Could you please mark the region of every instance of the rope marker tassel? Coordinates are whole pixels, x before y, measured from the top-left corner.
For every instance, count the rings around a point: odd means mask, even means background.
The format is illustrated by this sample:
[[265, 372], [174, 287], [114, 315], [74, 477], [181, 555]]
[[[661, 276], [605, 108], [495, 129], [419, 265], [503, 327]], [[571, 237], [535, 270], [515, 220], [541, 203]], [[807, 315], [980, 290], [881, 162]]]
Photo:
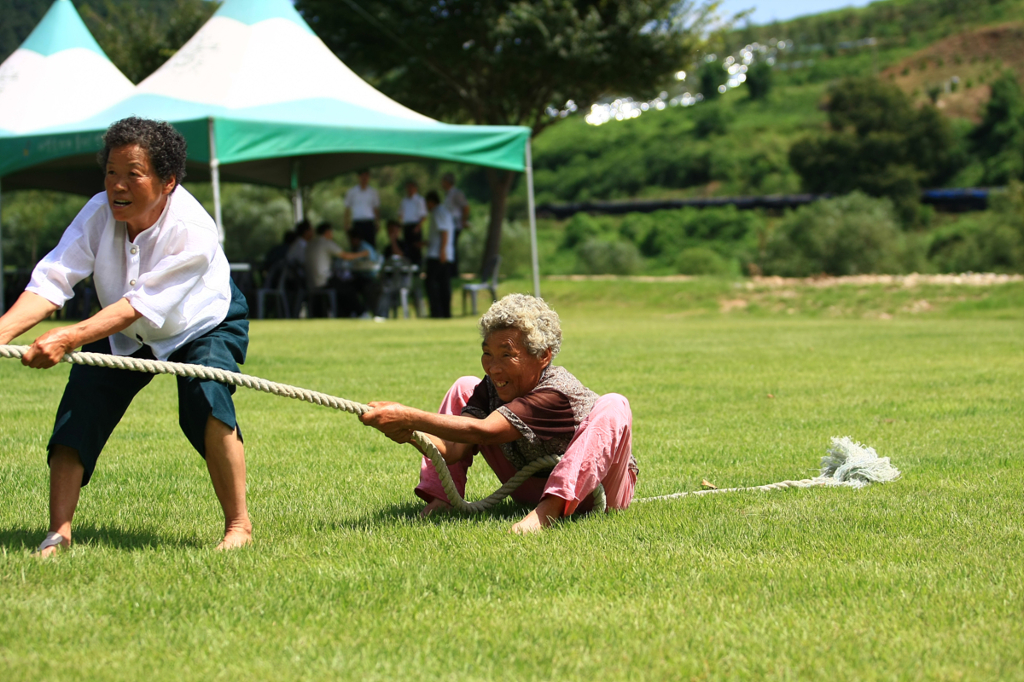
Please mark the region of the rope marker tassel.
[[[83, 352], [73, 352], [64, 356], [61, 362], [107, 368], [210, 380], [291, 398], [359, 415], [371, 411], [368, 405], [318, 392], [235, 372], [196, 365]], [[855, 442], [848, 437], [834, 438], [831, 447], [821, 461], [821, 474], [814, 478], [742, 488], [718, 488], [637, 499], [633, 502], [646, 502], [671, 499], [687, 496], [729, 492], [831, 486], [863, 487], [873, 482], [890, 482], [900, 477], [900, 471], [890, 465], [889, 458], [879, 458], [874, 449]], [[467, 502], [458, 491], [442, 455], [426, 434], [416, 431], [413, 435], [411, 444], [430, 459], [452, 506], [460, 511], [476, 513], [492, 508], [509, 495], [534, 473], [556, 465], [561, 457], [551, 455], [535, 460], [518, 472], [490, 496], [475, 502]], [[20, 359], [30, 346], [0, 345], [0, 358]], [[593, 511], [602, 512], [606, 507], [606, 496], [602, 485], [593, 492]]]

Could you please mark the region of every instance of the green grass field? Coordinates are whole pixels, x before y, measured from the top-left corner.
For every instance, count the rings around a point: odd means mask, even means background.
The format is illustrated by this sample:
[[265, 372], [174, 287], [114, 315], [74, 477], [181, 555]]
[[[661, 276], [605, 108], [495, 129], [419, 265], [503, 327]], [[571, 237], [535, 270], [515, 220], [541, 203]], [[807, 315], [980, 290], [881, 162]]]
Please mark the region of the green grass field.
[[[725, 488], [812, 476], [831, 436], [849, 435], [890, 457], [905, 475], [893, 484], [868, 488], [742, 493], [639, 504], [622, 513], [568, 520], [536, 537], [511, 536], [506, 530], [525, 510], [508, 503], [481, 517], [417, 518], [417, 454], [360, 425], [354, 416], [242, 389], [235, 398], [246, 439], [254, 546], [228, 554], [213, 553], [222, 521], [204, 465], [177, 430], [174, 380], [159, 376], [141, 393], [112, 438], [78, 509], [73, 550], [44, 563], [29, 554], [45, 533], [47, 474], [42, 452], [69, 367], [35, 372], [0, 360], [0, 669], [1, 680], [353, 679], [363, 680], [1024, 679], [1024, 457], [1024, 284], [950, 292], [938, 286], [905, 293], [880, 286], [772, 294], [726, 314], [718, 309], [739, 290], [729, 283], [545, 282], [545, 294], [564, 319], [562, 363], [596, 391], [625, 393], [634, 411], [634, 449], [641, 467], [638, 498], [697, 488], [704, 477]], [[246, 372], [360, 401], [391, 399], [434, 410], [452, 379], [480, 371], [475, 320], [254, 322]], [[470, 499], [490, 493], [497, 481], [480, 463], [471, 472]]]

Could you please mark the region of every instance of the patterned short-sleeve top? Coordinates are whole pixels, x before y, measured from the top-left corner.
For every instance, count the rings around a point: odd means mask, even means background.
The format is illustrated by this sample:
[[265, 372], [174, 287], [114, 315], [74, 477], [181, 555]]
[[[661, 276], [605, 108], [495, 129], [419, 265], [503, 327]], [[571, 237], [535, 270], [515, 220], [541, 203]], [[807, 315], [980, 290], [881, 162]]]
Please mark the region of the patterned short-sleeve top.
[[544, 370], [536, 388], [528, 394], [507, 403], [502, 402], [492, 381], [487, 377], [480, 383], [462, 411], [463, 415], [482, 419], [497, 410], [521, 433], [520, 439], [500, 445], [505, 458], [519, 470], [535, 460], [548, 455], [564, 455], [581, 422], [588, 416], [599, 396], [585, 386], [563, 367], [550, 366]]

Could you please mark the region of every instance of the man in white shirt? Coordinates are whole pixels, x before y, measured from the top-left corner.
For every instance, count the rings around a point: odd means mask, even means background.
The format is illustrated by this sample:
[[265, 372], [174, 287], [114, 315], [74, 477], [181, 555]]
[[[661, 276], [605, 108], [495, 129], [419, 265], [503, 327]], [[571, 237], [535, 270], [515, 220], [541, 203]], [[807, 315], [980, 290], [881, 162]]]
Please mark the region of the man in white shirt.
[[[114, 123], [105, 134], [102, 156], [106, 191], [93, 197], [66, 230], [57, 247], [39, 262], [25, 291], [0, 321], [0, 344], [7, 344], [64, 305], [73, 295], [73, 285], [92, 274], [102, 310], [76, 325], [55, 328], [38, 337], [21, 359], [24, 365], [46, 369], [80, 346], [84, 351], [205, 365], [235, 372], [245, 359], [248, 342], [247, 304], [230, 279], [229, 264], [219, 244], [217, 226], [201, 204], [179, 183], [185, 176], [186, 142], [170, 124], [131, 117]], [[76, 364], [71, 370], [47, 449], [50, 469], [50, 531], [37, 551], [43, 558], [71, 545], [71, 522], [83, 487], [89, 482], [106, 441], [135, 396], [154, 375]], [[213, 381], [178, 378], [179, 424], [192, 446], [204, 457], [225, 518], [224, 537], [217, 549], [234, 548], [251, 543], [252, 527], [246, 508], [244, 449], [231, 397], [234, 389]]]
[[437, 191], [429, 191], [426, 197], [426, 203], [431, 219], [431, 226], [427, 251], [426, 274], [426, 286], [431, 318], [451, 318], [451, 279], [454, 275], [454, 264], [455, 228], [453, 219], [447, 208], [441, 204]]
[[377, 190], [369, 186], [370, 173], [368, 169], [361, 169], [358, 174], [358, 184], [347, 191], [345, 198], [345, 219], [346, 231], [358, 233], [363, 241], [376, 246], [377, 224], [380, 217], [380, 199]]
[[450, 172], [443, 175], [441, 185], [445, 193], [444, 205], [452, 217], [455, 226], [454, 241], [455, 256], [453, 260], [453, 267], [458, 274], [458, 251], [457, 242], [463, 231], [469, 226], [470, 207], [464, 192], [455, 186], [455, 176]]
[[418, 192], [418, 184], [413, 179], [406, 182], [406, 195], [401, 202], [399, 219], [402, 227], [403, 235], [400, 247], [405, 257], [412, 263], [422, 268], [423, 225], [428, 214], [425, 200]]

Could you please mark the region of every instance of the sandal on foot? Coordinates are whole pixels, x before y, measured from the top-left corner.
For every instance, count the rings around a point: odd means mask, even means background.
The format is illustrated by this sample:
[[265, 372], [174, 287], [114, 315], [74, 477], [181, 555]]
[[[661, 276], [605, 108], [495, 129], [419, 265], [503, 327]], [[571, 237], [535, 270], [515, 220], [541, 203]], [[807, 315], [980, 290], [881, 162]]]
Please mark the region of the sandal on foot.
[[34, 553], [35, 554], [41, 554], [46, 549], [50, 547], [55, 547], [62, 548], [65, 539], [61, 534], [54, 532], [49, 532], [43, 541]]

